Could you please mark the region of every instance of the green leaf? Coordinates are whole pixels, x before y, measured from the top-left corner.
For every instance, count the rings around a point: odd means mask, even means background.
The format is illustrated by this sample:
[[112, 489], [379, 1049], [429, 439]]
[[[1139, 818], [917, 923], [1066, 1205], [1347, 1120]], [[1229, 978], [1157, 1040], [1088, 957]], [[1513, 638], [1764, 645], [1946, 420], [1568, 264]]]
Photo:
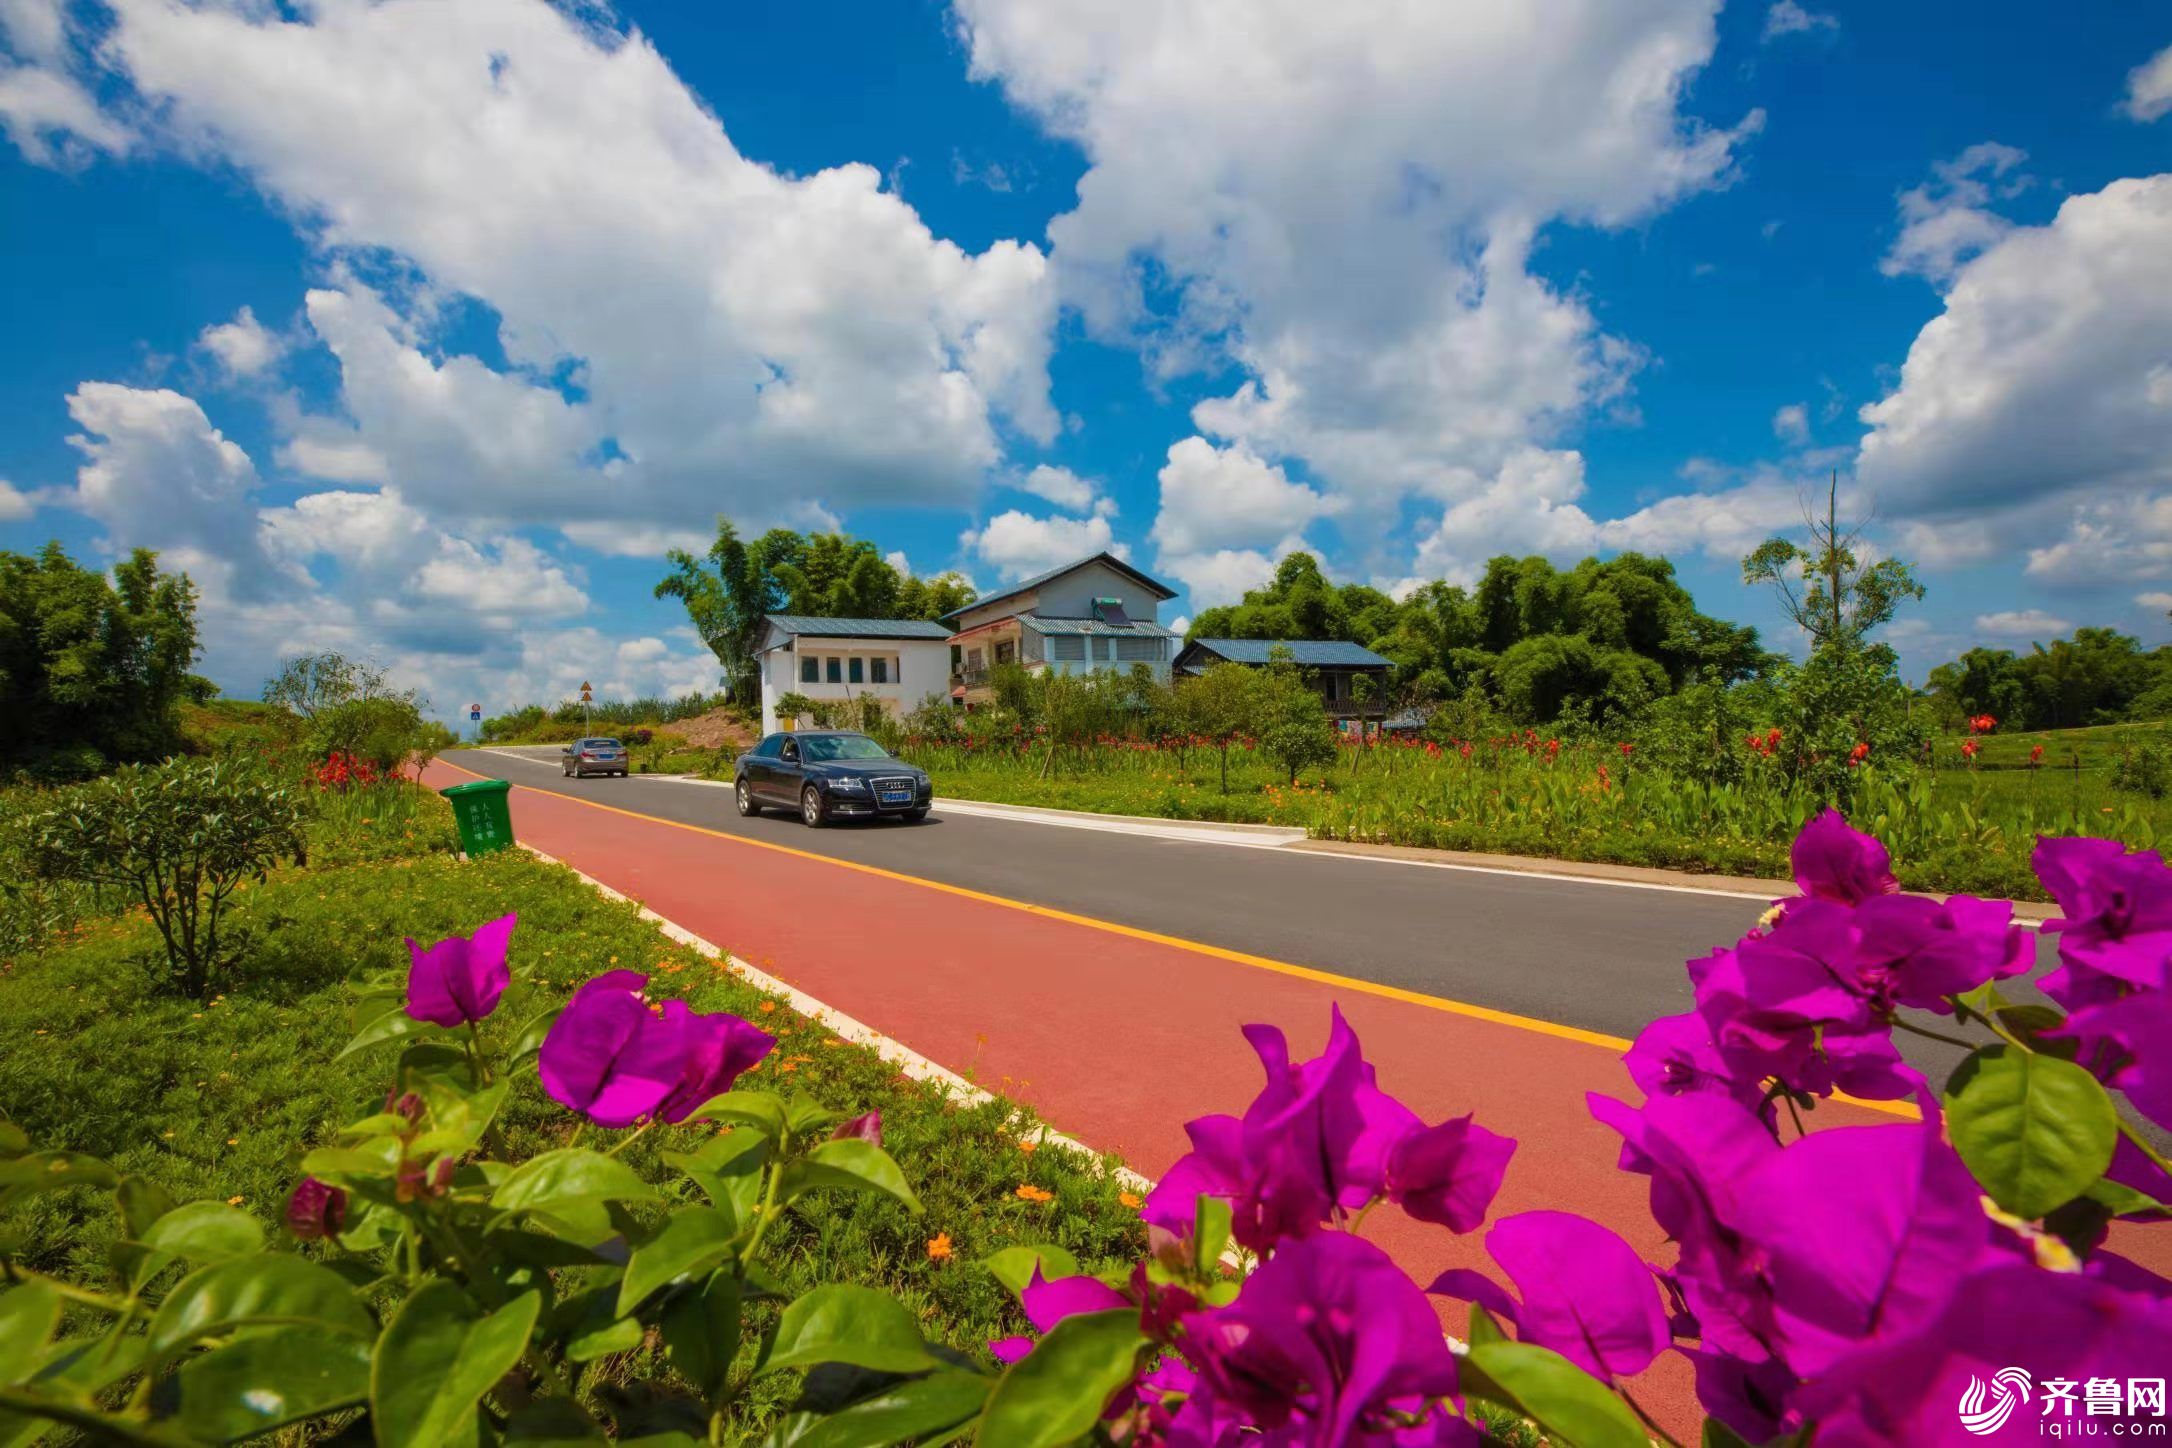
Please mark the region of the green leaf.
[[522, 1164], [497, 1188], [490, 1201], [495, 1209], [510, 1211], [552, 1211], [580, 1204], [610, 1201], [653, 1201], [659, 1193], [630, 1167], [614, 1158], [586, 1149], [566, 1148], [544, 1153]]
[[401, 1306], [378, 1343], [372, 1362], [370, 1394], [373, 1427], [380, 1445], [465, 1442], [475, 1436], [478, 1401], [521, 1359], [541, 1307], [541, 1293], [529, 1291], [486, 1317], [459, 1285], [440, 1278], [425, 1284]]
[[0, 1160], [10, 1160], [29, 1153], [29, 1139], [26, 1133], [12, 1121], [0, 1117]]
[[1479, 1369], [1490, 1386], [1499, 1390], [1512, 1406], [1537, 1423], [1560, 1448], [1648, 1448], [1648, 1435], [1631, 1411], [1605, 1386], [1559, 1354], [1533, 1344], [1501, 1341], [1472, 1345], [1465, 1361]]
[[786, 1132], [788, 1117], [787, 1109], [782, 1101], [770, 1093], [755, 1091], [731, 1091], [710, 1099], [694, 1110], [687, 1120], [721, 1120], [752, 1126], [773, 1141], [781, 1140]]
[[987, 1403], [974, 1441], [989, 1448], [1046, 1448], [1070, 1443], [1092, 1430], [1113, 1395], [1133, 1378], [1140, 1349], [1146, 1345], [1137, 1309], [1128, 1307], [1066, 1317], [1041, 1339], [1032, 1352], [1002, 1373]]
[[521, 1029], [511, 1046], [511, 1059], [517, 1063], [531, 1055], [539, 1053], [544, 1040], [564, 1008], [562, 1004], [542, 1011], [530, 1019]]
[[162, 1358], [206, 1335], [255, 1324], [312, 1325], [334, 1333], [365, 1339], [375, 1335], [375, 1322], [346, 1280], [326, 1267], [301, 1257], [266, 1253], [209, 1264], [182, 1279], [160, 1305], [147, 1330], [147, 1353]]
[[32, 1195], [80, 1186], [114, 1188], [119, 1180], [118, 1174], [103, 1160], [83, 1154], [53, 1151], [31, 1153], [0, 1161], [0, 1210]]
[[2167, 1212], [2168, 1206], [2145, 1193], [2108, 1179], [2102, 1179], [2090, 1186], [2083, 1195], [2106, 1208], [2112, 1215], [2119, 1216], [2148, 1212]]
[[543, 1398], [531, 1402], [512, 1414], [502, 1441], [509, 1445], [521, 1445], [525, 1448], [608, 1448], [610, 1441], [594, 1421], [576, 1404], [565, 1398]]
[[370, 1346], [366, 1341], [300, 1325], [245, 1336], [224, 1347], [186, 1361], [175, 1376], [173, 1425], [195, 1438], [221, 1443], [237, 1441], [358, 1404], [367, 1399], [370, 1382]]
[[247, 1255], [262, 1249], [264, 1233], [261, 1224], [251, 1215], [220, 1202], [198, 1201], [178, 1206], [160, 1216], [141, 1237], [144, 1244], [188, 1260], [207, 1263]]
[[777, 1427], [768, 1441], [768, 1448], [885, 1448], [909, 1441], [921, 1441], [970, 1420], [986, 1402], [994, 1380], [974, 1373], [945, 1371], [903, 1382], [823, 1416], [800, 1414]]
[[981, 1260], [981, 1264], [1013, 1295], [1020, 1294], [1030, 1284], [1036, 1265], [1046, 1281], [1080, 1274], [1080, 1267], [1072, 1253], [1061, 1247], [1050, 1245], [1016, 1246], [1002, 1249]]
[[1701, 1448], [1753, 1448], [1746, 1440], [1718, 1419], [1706, 1419], [1701, 1438]]
[[363, 1026], [344, 1048], [332, 1059], [336, 1061], [361, 1050], [387, 1042], [425, 1035], [441, 1033], [442, 1029], [434, 1024], [408, 1016], [402, 1009], [391, 1009], [380, 1014]]
[[712, 1207], [688, 1206], [671, 1213], [656, 1234], [636, 1247], [629, 1258], [617, 1302], [617, 1311], [622, 1316], [634, 1310], [650, 1294], [679, 1276], [710, 1270], [730, 1254], [736, 1228], [730, 1216]]
[[18, 1382], [33, 1363], [60, 1320], [62, 1302], [58, 1293], [46, 1284], [32, 1280], [0, 1293], [0, 1382]]
[[812, 1190], [828, 1188], [879, 1192], [895, 1198], [917, 1215], [922, 1209], [895, 1161], [881, 1148], [860, 1138], [823, 1141], [808, 1154], [787, 1164], [781, 1196], [787, 1203]]
[[1210, 1278], [1218, 1274], [1220, 1259], [1232, 1233], [1233, 1211], [1229, 1199], [1202, 1193], [1196, 1199], [1195, 1211], [1194, 1268], [1199, 1277]]
[[792, 1136], [801, 1138], [818, 1130], [828, 1130], [843, 1119], [841, 1114], [823, 1106], [802, 1094], [795, 1094], [786, 1104], [786, 1125]]
[[704, 1399], [712, 1398], [725, 1383], [740, 1347], [741, 1319], [740, 1283], [729, 1271], [717, 1271], [699, 1289], [676, 1296], [659, 1323], [666, 1354], [673, 1367], [699, 1390]]
[[116, 1206], [120, 1214], [123, 1232], [127, 1237], [140, 1240], [153, 1223], [176, 1206], [171, 1194], [162, 1187], [142, 1175], [125, 1175], [118, 1181], [115, 1191]]
[[615, 1319], [599, 1319], [594, 1325], [582, 1328], [568, 1339], [565, 1352], [569, 1362], [586, 1362], [639, 1347], [645, 1336], [645, 1329], [637, 1318], [628, 1317]]
[[890, 1372], [916, 1372], [934, 1366], [911, 1313], [891, 1296], [875, 1289], [846, 1285], [827, 1285], [808, 1292], [789, 1305], [782, 1314], [760, 1372], [832, 1362]]
[[2033, 1221], [2081, 1194], [2103, 1175], [2116, 1145], [2117, 1119], [2110, 1099], [2095, 1078], [2076, 1064], [2002, 1044], [1978, 1049], [1955, 1070], [1946, 1091], [1948, 1135], [1967, 1167], [1996, 1203], [2008, 1212]]
[[771, 1156], [771, 1144], [765, 1136], [754, 1130], [731, 1130], [711, 1137], [692, 1153], [664, 1152], [661, 1160], [694, 1181], [716, 1207], [730, 1214], [736, 1224], [750, 1220], [760, 1199], [761, 1170]]
[[1472, 1302], [1470, 1309], [1467, 1344], [1472, 1346], [1508, 1340], [1486, 1308], [1477, 1302]]

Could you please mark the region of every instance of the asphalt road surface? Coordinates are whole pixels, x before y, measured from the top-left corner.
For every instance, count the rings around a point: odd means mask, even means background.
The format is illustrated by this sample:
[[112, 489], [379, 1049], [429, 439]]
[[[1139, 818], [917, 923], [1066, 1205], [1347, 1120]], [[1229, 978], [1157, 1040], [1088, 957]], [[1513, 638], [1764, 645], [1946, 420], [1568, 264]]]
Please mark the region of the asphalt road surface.
[[[936, 811], [925, 823], [854, 822], [811, 831], [787, 813], [740, 819], [728, 789], [654, 777], [565, 779], [553, 745], [448, 752], [446, 762], [525, 786], [1185, 939], [1569, 1026], [1630, 1038], [1653, 1017], [1689, 1010], [1694, 1002], [1683, 962], [1737, 939], [1764, 908], [1753, 899], [1417, 865], [1377, 858], [1177, 840]], [[1957, 1048], [1901, 1034], [1903, 1053], [1939, 1084], [1961, 1054]], [[2047, 942], [2039, 966], [2053, 963]]]

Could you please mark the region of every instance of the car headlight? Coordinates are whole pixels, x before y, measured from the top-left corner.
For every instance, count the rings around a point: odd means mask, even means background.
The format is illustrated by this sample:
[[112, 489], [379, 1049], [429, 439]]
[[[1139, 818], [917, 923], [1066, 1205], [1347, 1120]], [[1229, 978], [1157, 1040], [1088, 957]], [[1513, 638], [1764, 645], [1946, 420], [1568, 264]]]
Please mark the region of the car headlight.
[[855, 776], [841, 776], [828, 781], [830, 788], [838, 792], [851, 793], [866, 792], [868, 787], [865, 780]]

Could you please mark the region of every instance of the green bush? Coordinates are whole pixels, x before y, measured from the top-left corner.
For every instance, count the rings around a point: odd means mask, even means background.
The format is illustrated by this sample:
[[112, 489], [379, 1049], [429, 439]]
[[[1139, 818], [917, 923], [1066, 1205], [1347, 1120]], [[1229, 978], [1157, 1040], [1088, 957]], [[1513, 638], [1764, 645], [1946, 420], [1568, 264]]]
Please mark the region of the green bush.
[[2114, 788], [2143, 795], [2153, 800], [2165, 798], [2172, 790], [2172, 746], [2154, 741], [2126, 747], [2114, 759], [2109, 780]]
[[322, 760], [341, 753], [356, 761], [365, 761], [384, 774], [399, 771], [412, 756], [434, 754], [442, 742], [437, 736], [449, 737], [443, 726], [424, 719], [415, 701], [403, 696], [383, 695], [349, 700], [321, 710], [310, 722], [306, 743], [312, 758]]
[[57, 792], [48, 806], [29, 815], [22, 825], [28, 864], [40, 879], [116, 887], [147, 910], [163, 941], [167, 984], [202, 1001], [233, 960], [235, 942], [220, 935], [229, 899], [246, 880], [261, 880], [275, 863], [303, 856], [303, 805], [295, 789], [243, 761], [176, 758], [158, 766], [128, 766], [103, 779]]

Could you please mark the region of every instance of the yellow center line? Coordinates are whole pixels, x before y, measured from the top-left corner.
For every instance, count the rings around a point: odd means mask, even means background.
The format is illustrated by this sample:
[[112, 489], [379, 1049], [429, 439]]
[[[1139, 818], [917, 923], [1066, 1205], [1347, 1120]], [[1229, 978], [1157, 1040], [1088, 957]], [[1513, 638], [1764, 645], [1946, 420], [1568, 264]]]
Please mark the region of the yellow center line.
[[[1621, 1037], [1309, 967], [876, 866], [619, 807], [531, 786], [513, 785], [588, 808], [943, 893], [952, 896], [1334, 987], [1602, 1048], [1618, 1055], [1632, 1044]], [[1918, 1110], [1904, 1102], [1872, 1101], [1837, 1095], [1834, 1099], [1877, 1112], [1915, 1118]], [[491, 778], [441, 757], [434, 762], [478, 779]]]

